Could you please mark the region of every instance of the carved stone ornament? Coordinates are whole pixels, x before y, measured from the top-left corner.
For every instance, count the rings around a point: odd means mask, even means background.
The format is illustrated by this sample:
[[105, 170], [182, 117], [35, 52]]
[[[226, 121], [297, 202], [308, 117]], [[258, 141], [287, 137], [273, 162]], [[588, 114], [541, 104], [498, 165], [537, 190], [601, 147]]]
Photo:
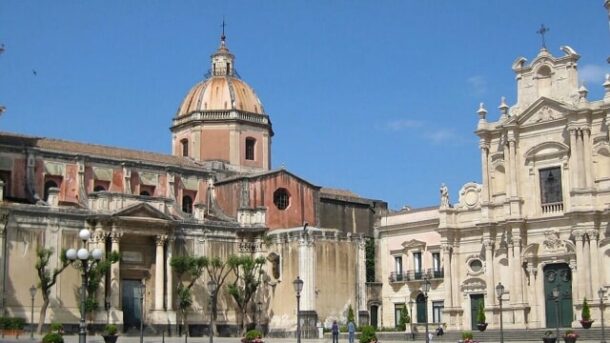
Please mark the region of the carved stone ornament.
[[477, 293], [483, 293], [486, 289], [486, 283], [483, 279], [479, 278], [470, 278], [466, 280], [460, 285], [461, 292], [462, 291], [466, 296], [466, 294]]
[[475, 208], [479, 206], [480, 200], [480, 193], [482, 188], [481, 185], [473, 182], [469, 182], [464, 185], [461, 189], [459, 193], [459, 205], [456, 207], [463, 208]]
[[544, 250], [549, 251], [560, 251], [565, 252], [567, 249], [564, 241], [560, 239], [558, 231], [551, 230], [547, 230], [544, 234], [545, 234], [545, 239], [543, 243]]
[[558, 118], [559, 114], [553, 110], [553, 109], [548, 106], [545, 106], [537, 113], [535, 122], [541, 122], [553, 120]]

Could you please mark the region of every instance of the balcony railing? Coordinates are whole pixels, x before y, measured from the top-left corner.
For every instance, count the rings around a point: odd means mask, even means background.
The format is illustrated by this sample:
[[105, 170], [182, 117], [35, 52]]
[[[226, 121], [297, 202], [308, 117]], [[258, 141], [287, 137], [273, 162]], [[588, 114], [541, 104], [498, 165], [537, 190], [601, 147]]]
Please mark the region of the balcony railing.
[[562, 213], [563, 211], [563, 202], [556, 202], [552, 203], [546, 203], [541, 205], [543, 214], [547, 214]]
[[437, 270], [433, 269], [429, 269], [425, 271], [419, 271], [411, 270], [399, 272], [391, 272], [389, 279], [390, 282], [400, 282], [419, 281], [424, 279], [424, 276], [426, 276], [430, 279], [440, 279], [444, 278], [444, 272], [442, 268]]

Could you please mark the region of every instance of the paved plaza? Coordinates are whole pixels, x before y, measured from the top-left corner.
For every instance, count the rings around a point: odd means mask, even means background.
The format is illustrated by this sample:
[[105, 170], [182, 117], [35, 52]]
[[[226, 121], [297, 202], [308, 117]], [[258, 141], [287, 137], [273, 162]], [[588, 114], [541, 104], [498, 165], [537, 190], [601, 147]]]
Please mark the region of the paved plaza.
[[[42, 336], [36, 336], [33, 340], [28, 336], [17, 338], [12, 337], [0, 338], [0, 342], [15, 343], [42, 342]], [[265, 343], [297, 343], [296, 339], [292, 338], [265, 338]], [[239, 343], [240, 339], [236, 337], [215, 337], [213, 342], [220, 343]], [[139, 343], [139, 337], [127, 336], [121, 336], [116, 343]], [[194, 343], [209, 343], [209, 337], [206, 336], [202, 337], [189, 337], [187, 342]], [[143, 339], [143, 343], [158, 343], [163, 341], [163, 338], [159, 336], [150, 336]], [[331, 338], [323, 339], [302, 339], [302, 343], [331, 343]], [[164, 342], [169, 343], [185, 343], [184, 337], [165, 337]], [[87, 343], [104, 343], [102, 336], [87, 336]], [[68, 335], [64, 337], [66, 343], [78, 343], [78, 335]], [[402, 340], [404, 341], [391, 340], [390, 342], [402, 342], [425, 343], [425, 340]], [[577, 343], [597, 343], [600, 341], [594, 340], [578, 340]], [[339, 343], [347, 342], [347, 338], [340, 338]], [[512, 340], [509, 342], [533, 342], [531, 341], [518, 341]], [[500, 343], [496, 341], [485, 341], [485, 343]], [[429, 343], [435, 343], [434, 339]], [[445, 339], [443, 342], [447, 342]]]

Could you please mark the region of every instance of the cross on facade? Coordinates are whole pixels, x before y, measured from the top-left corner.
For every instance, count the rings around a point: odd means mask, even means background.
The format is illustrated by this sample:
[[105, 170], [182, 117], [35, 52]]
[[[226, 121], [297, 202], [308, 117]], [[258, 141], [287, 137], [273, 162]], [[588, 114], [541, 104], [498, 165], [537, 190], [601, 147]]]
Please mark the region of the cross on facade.
[[541, 25], [540, 29], [535, 33], [537, 33], [541, 35], [542, 42], [542, 46], [545, 50], [546, 49], [545, 34], [546, 33], [551, 30], [543, 25], [545, 24], [541, 24]]

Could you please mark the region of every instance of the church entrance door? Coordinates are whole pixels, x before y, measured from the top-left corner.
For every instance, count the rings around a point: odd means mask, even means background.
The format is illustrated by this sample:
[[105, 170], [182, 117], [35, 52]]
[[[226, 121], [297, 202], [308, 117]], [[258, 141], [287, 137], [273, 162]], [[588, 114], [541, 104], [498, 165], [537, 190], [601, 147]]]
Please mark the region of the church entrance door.
[[423, 294], [420, 293], [417, 297], [416, 300], [417, 322], [418, 323], [426, 323], [427, 321], [427, 308], [426, 299]]
[[[546, 328], [553, 328], [557, 326], [557, 322], [559, 322], [559, 327], [570, 327], [573, 318], [572, 297], [572, 276], [570, 268], [566, 263], [559, 264], [551, 264], [544, 267], [544, 286], [545, 302], [546, 324]], [[553, 296], [553, 288], [559, 289], [559, 296], [557, 304]]]
[[141, 306], [139, 298], [139, 288], [141, 284], [141, 280], [122, 280], [122, 306], [124, 322], [124, 331], [127, 331], [133, 328], [139, 330], [141, 319]]
[[484, 295], [482, 294], [472, 294], [470, 295], [471, 313], [471, 329], [473, 330], [477, 329], [477, 315], [480, 304], [484, 305]]
[[378, 306], [376, 305], [371, 305], [370, 316], [370, 325], [377, 329], [378, 326]]

